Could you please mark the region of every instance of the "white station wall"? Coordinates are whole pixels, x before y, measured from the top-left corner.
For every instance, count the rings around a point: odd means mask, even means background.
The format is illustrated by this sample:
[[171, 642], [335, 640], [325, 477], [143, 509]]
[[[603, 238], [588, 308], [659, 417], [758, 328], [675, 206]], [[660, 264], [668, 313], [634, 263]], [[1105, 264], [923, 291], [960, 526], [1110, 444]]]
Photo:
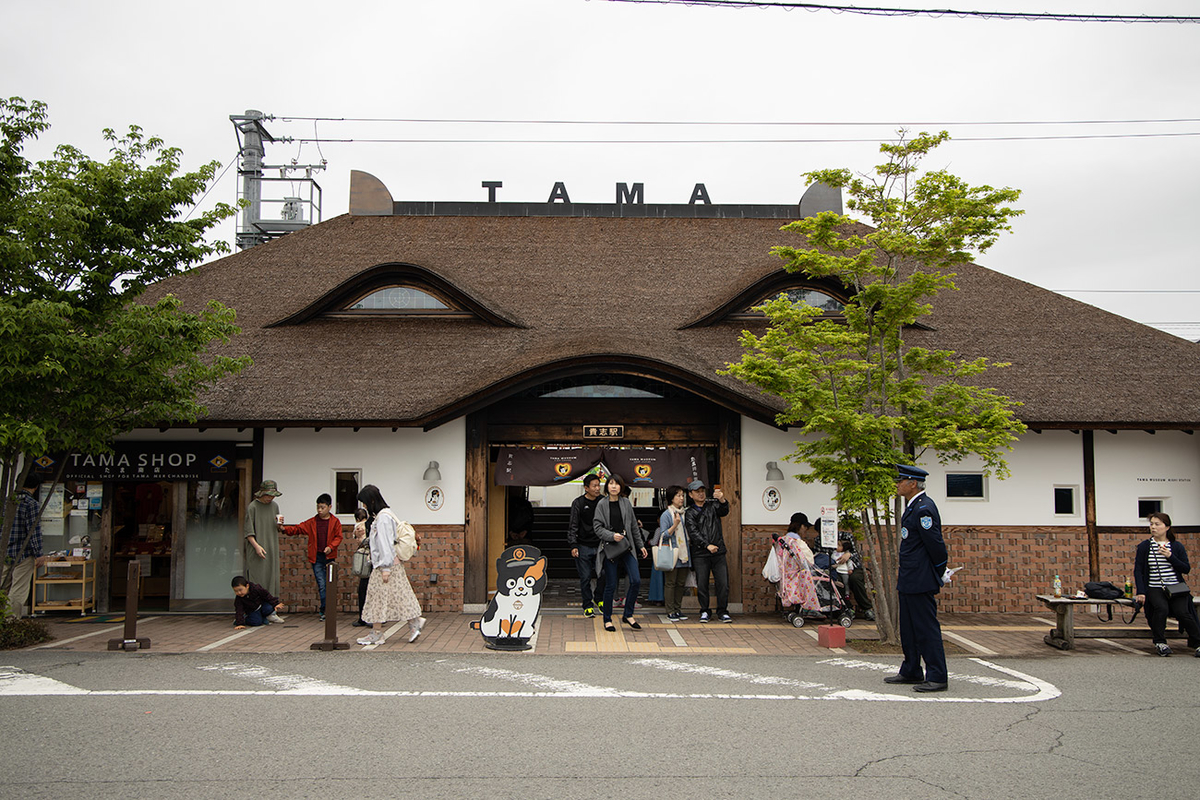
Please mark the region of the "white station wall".
[[1174, 525], [1200, 525], [1200, 498], [1196, 495], [1200, 484], [1200, 437], [1177, 431], [1159, 431], [1154, 435], [1141, 431], [1120, 431], [1114, 434], [1098, 430], [1095, 434], [1096, 493], [1097, 524], [1103, 526], [1135, 526], [1145, 524], [1145, 519], [1138, 516], [1138, 499], [1161, 499], [1164, 511], [1170, 515]]
[[[985, 478], [986, 499], [946, 499], [946, 473], [951, 472], [968, 473], [981, 471], [982, 465], [976, 458], [945, 466], [938, 464], [935, 454], [926, 454], [919, 465], [930, 472], [926, 491], [938, 505], [946, 525], [1083, 525], [1083, 476], [1081, 436], [1067, 431], [1045, 431], [1041, 434], [1028, 433], [1021, 437], [1007, 457], [1012, 476], [1002, 482], [993, 475]], [[743, 524], [786, 524], [792, 513], [802, 511], [812, 518], [819, 512], [820, 506], [834, 502], [832, 489], [826, 485], [805, 484], [791, 476], [804, 471], [803, 466], [784, 461], [783, 457], [794, 450], [794, 442], [800, 438], [799, 429], [782, 431], [743, 416], [742, 438]], [[1073, 487], [1076, 499], [1074, 514], [1055, 514], [1054, 487]], [[763, 494], [769, 485], [780, 489], [782, 504], [776, 512], [767, 511], [763, 503]], [[786, 477], [782, 482], [766, 482], [767, 461], [776, 461]]]
[[[427, 432], [420, 429], [361, 428], [358, 432], [342, 428], [266, 430], [264, 440], [263, 478], [277, 481], [283, 495], [277, 501], [288, 523], [294, 524], [315, 514], [315, 498], [322, 493], [333, 494], [335, 472], [361, 469], [362, 485], [374, 484], [401, 518], [416, 524], [463, 524], [465, 519], [465, 419], [460, 418]], [[438, 511], [431, 511], [425, 504], [425, 492], [435, 484], [443, 491], [444, 503]], [[430, 461], [439, 461], [441, 481], [429, 482], [422, 480]], [[345, 521], [352, 521], [352, 517], [341, 517]]]
[[[795, 450], [795, 442], [801, 437], [798, 429], [782, 430], [742, 416], [742, 525], [766, 524], [787, 526], [792, 513], [803, 512], [812, 520], [819, 518], [820, 506], [834, 503], [834, 490], [826, 484], [804, 484], [792, 476], [804, 472], [803, 466], [784, 461], [784, 457]], [[769, 511], [763, 503], [764, 494], [769, 487], [774, 487], [780, 491], [781, 503], [777, 510]], [[766, 462], [776, 462], [786, 478], [782, 481], [766, 481]]]

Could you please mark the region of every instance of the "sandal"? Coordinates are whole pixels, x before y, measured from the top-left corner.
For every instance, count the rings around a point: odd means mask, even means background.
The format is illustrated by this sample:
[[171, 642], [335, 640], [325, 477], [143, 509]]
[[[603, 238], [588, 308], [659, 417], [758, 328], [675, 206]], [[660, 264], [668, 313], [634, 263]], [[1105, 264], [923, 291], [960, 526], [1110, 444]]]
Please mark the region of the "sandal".
[[604, 629], [609, 632], [615, 632], [616, 628], [614, 624], [610, 621], [608, 621], [603, 624]]
[[626, 617], [622, 617], [622, 622], [626, 625], [632, 629], [636, 630], [640, 630], [642, 626], [638, 622]]

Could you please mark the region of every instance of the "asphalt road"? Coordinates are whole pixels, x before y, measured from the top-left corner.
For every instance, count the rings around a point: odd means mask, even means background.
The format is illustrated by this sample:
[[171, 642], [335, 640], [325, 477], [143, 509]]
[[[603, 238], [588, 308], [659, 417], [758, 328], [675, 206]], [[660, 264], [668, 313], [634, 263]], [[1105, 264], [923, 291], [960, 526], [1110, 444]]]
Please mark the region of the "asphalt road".
[[224, 656], [194, 655], [23, 652], [0, 654], [0, 729], [4, 731], [2, 798], [473, 797], [558, 798], [719, 797], [994, 798], [1196, 797], [1200, 768], [1196, 753], [1198, 659], [1178, 655], [1167, 660], [1127, 655], [988, 660], [953, 658], [950, 693], [923, 697], [881, 682], [897, 666], [894, 658], [543, 656], [502, 653], [457, 657], [362, 653]]

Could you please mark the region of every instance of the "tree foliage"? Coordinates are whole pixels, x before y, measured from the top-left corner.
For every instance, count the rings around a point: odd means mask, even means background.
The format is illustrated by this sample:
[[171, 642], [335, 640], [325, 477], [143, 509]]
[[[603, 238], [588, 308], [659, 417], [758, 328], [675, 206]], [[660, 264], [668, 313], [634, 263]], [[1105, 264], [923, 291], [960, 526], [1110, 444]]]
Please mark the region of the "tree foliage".
[[842, 320], [824, 317], [819, 309], [778, 297], [757, 307], [767, 315], [768, 327], [761, 337], [745, 330], [740, 339], [745, 355], [725, 372], [781, 397], [787, 405], [776, 421], [806, 434], [787, 459], [808, 469], [799, 480], [834, 486], [839, 509], [859, 527], [872, 562], [881, 636], [888, 642], [898, 638], [895, 584], [898, 541], [894, 524], [899, 508], [893, 497], [896, 462], [914, 462], [931, 450], [943, 464], [975, 455], [990, 474], [1008, 475], [1004, 454], [1024, 427], [1014, 414], [1017, 404], [976, 380], [993, 364], [985, 358], [964, 359], [952, 352], [908, 345], [905, 337], [914, 324], [933, 309], [930, 301], [942, 291], [956, 290], [950, 268], [989, 248], [1020, 211], [1008, 206], [1020, 196], [1018, 190], [969, 185], [944, 171], [919, 171], [922, 159], [949, 136], [922, 134], [910, 139], [901, 131], [898, 142], [880, 145], [887, 159], [869, 175], [854, 176], [846, 169], [819, 170], [806, 177], [847, 191], [849, 210], [862, 215], [869, 226], [830, 211], [791, 223], [782, 229], [804, 236], [805, 245], [775, 247], [787, 270], [845, 287], [848, 296]]
[[186, 312], [172, 295], [150, 305], [137, 301], [147, 286], [228, 249], [223, 243], [205, 241], [207, 231], [235, 210], [224, 203], [191, 219], [183, 218], [220, 166], [214, 161], [192, 172], [179, 173], [181, 152], [133, 127], [123, 136], [104, 130], [110, 150], [108, 161], [96, 161], [70, 145], [60, 145], [50, 159], [32, 165], [22, 155], [23, 144], [48, 129], [46, 105], [12, 98], [0, 101], [0, 486], [6, 500], [0, 552], [6, 551], [15, 507], [12, 497], [36, 457], [49, 453], [108, 451], [115, 436], [137, 427], [197, 419], [205, 410], [196, 402], [196, 394], [223, 376], [243, 368], [248, 360], [212, 355], [208, 349], [238, 333], [233, 310], [214, 302], [198, 313]]

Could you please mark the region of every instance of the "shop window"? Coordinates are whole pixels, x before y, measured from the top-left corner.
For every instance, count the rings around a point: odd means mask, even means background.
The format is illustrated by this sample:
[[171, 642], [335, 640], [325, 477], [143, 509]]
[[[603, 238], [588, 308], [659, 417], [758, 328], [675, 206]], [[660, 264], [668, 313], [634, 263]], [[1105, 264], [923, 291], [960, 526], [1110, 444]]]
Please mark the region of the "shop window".
[[334, 515], [353, 515], [358, 506], [357, 496], [361, 487], [361, 469], [356, 469], [334, 470]]
[[986, 500], [986, 483], [985, 476], [981, 473], [946, 473], [946, 497], [952, 499], [973, 499]]
[[1164, 498], [1138, 498], [1138, 517], [1143, 520], [1151, 513], [1164, 511]]
[[1054, 486], [1053, 491], [1054, 513], [1061, 516], [1072, 516], [1077, 515], [1076, 497], [1077, 493], [1077, 487], [1071, 486]]

